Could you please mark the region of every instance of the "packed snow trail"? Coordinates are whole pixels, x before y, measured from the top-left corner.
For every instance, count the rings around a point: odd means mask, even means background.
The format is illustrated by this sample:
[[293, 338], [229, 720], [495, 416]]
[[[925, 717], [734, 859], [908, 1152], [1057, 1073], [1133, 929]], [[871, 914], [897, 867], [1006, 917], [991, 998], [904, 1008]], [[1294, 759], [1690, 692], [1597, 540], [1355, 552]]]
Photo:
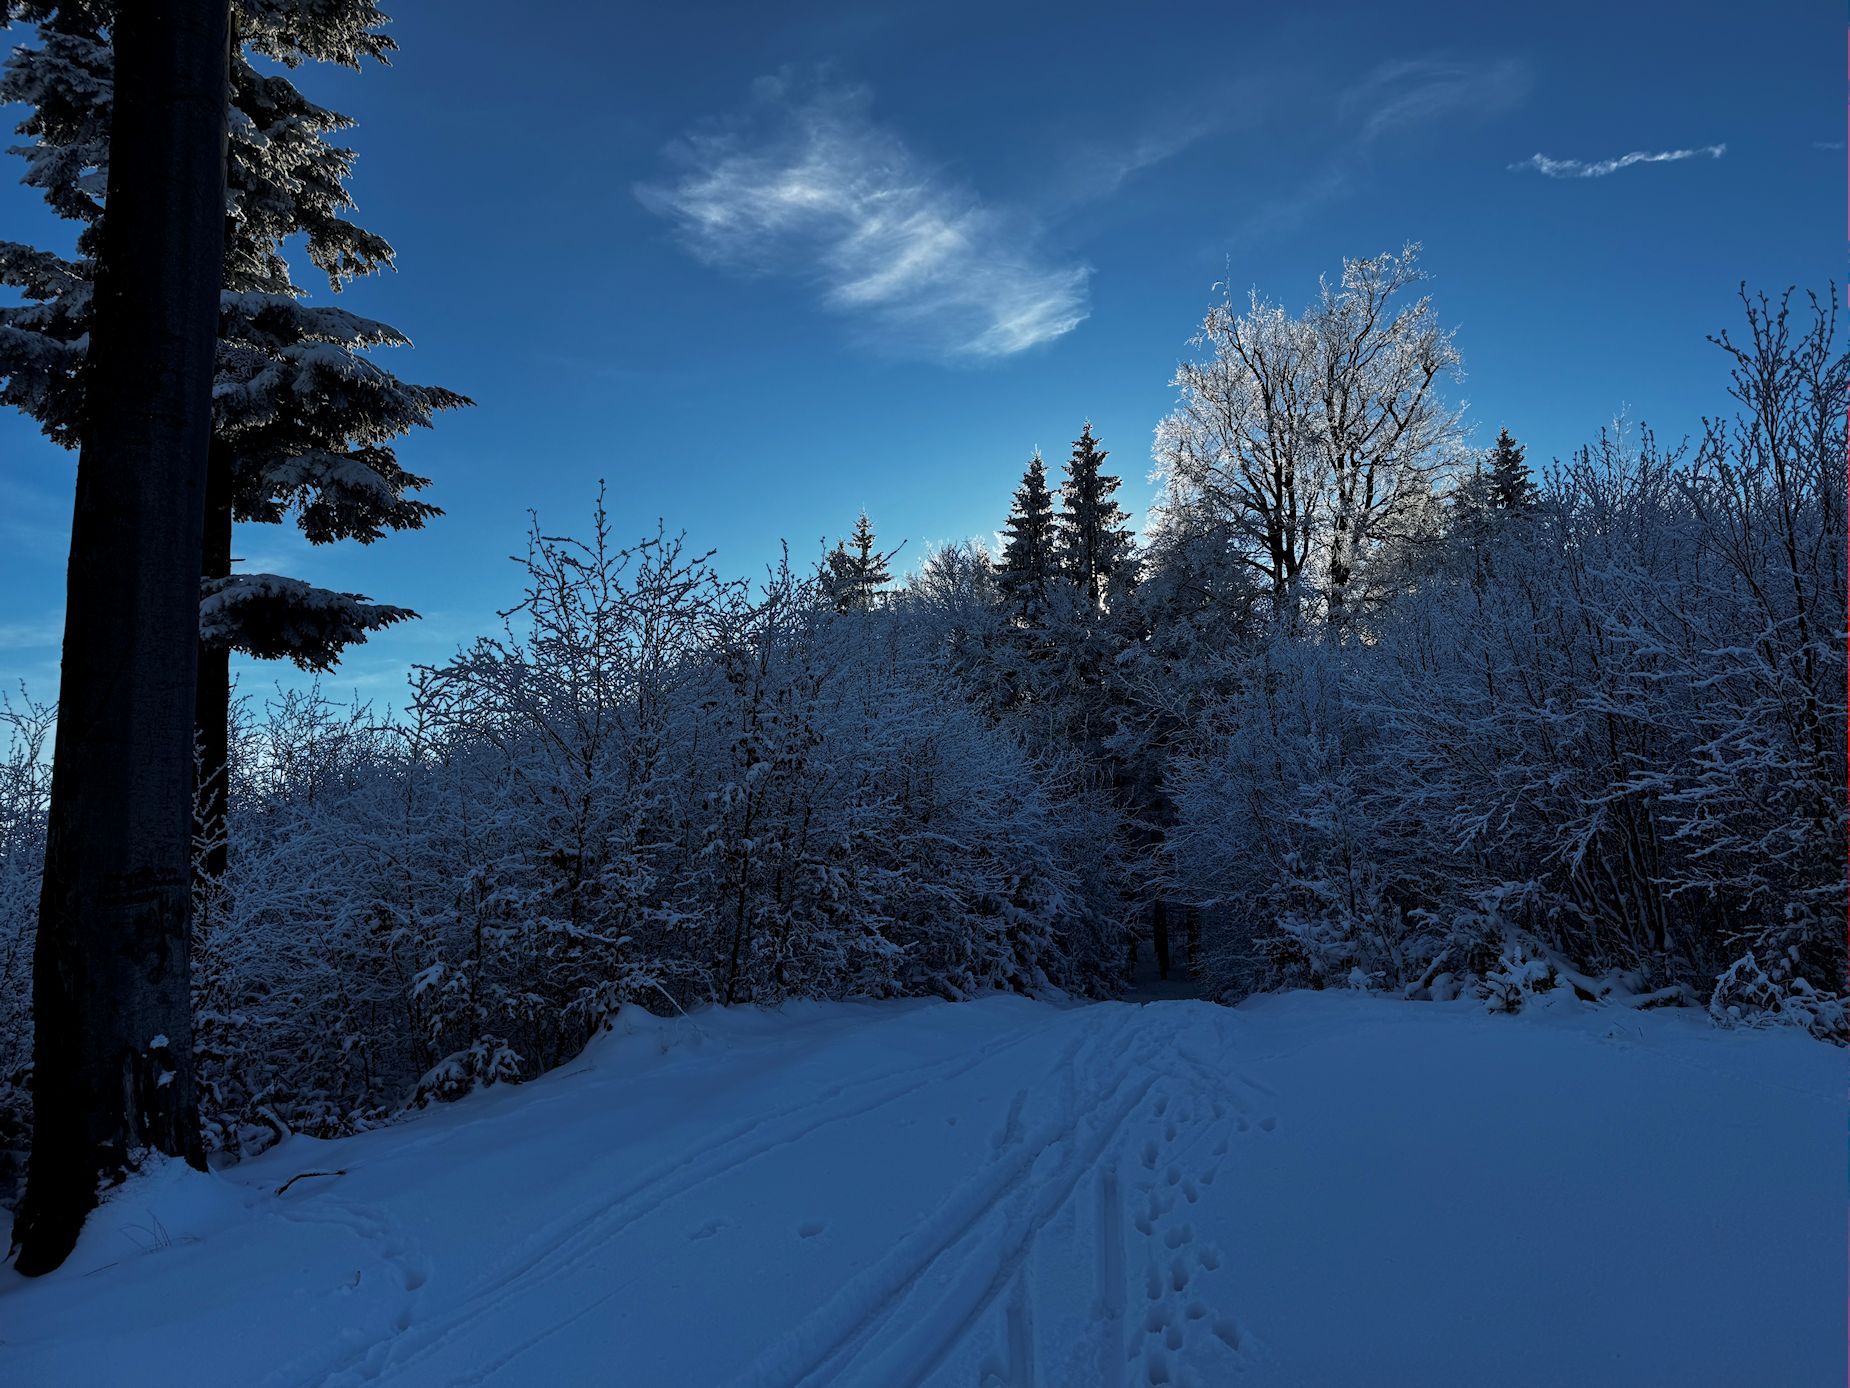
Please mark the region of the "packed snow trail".
[[1062, 1007], [1002, 997], [969, 1004], [877, 1003], [708, 1012], [669, 1022], [631, 1014], [562, 1071], [337, 1143], [299, 1139], [217, 1176], [167, 1167], [136, 1182], [97, 1214], [68, 1267], [38, 1282], [0, 1277], [0, 1381], [12, 1384], [606, 1384], [746, 1388], [1135, 1388], [1171, 1384], [1825, 1384], [1843, 1376], [1842, 1053], [1795, 1035], [1717, 1033], [1698, 1018], [1568, 1006], [1512, 1020], [1457, 1006], [1301, 993], [1226, 1009], [1190, 1002]]

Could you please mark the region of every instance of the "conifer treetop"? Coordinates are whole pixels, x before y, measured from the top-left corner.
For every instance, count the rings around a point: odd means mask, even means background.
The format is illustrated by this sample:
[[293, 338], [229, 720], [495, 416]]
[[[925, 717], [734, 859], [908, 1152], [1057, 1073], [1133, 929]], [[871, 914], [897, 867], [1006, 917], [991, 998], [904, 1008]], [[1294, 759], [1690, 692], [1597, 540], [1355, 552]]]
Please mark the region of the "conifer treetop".
[[[333, 308], [305, 305], [282, 248], [296, 234], [332, 289], [395, 263], [388, 241], [349, 220], [354, 152], [330, 138], [355, 122], [304, 97], [286, 72], [259, 71], [253, 57], [293, 69], [313, 60], [357, 69], [368, 58], [384, 64], [396, 46], [384, 31], [389, 20], [373, 0], [234, 0], [227, 166], [227, 224], [214, 414], [214, 453], [228, 472], [232, 518], [244, 522], [295, 522], [312, 544], [347, 538], [369, 542], [389, 531], [420, 527], [440, 510], [415, 496], [429, 480], [399, 466], [393, 440], [470, 401], [455, 391], [403, 382], [367, 354], [371, 349], [408, 344], [397, 328]], [[0, 0], [0, 16], [35, 24], [34, 40], [14, 48], [0, 68], [0, 102], [23, 104], [25, 178], [58, 214], [80, 224], [74, 257], [0, 241], [0, 283], [18, 290], [25, 303], [0, 308], [0, 402], [22, 410], [63, 448], [78, 445], [92, 295], [91, 268], [102, 216], [113, 91], [111, 32], [117, 0]], [[288, 632], [333, 634], [384, 624], [403, 609], [360, 603], [354, 596], [268, 576], [262, 603], [220, 603], [206, 635], [256, 655], [275, 653]], [[267, 631], [248, 625], [299, 600], [303, 610]], [[329, 645], [318, 635], [291, 657], [323, 662]], [[345, 602], [351, 622], [329, 624], [324, 617]]]

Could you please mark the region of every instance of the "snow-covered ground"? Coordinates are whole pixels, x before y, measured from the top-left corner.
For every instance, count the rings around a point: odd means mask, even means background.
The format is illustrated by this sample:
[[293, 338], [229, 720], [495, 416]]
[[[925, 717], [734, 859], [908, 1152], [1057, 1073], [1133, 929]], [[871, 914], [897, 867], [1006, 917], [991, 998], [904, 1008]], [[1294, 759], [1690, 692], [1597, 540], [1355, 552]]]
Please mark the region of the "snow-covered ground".
[[168, 1167], [136, 1182], [97, 1214], [67, 1267], [37, 1282], [0, 1276], [0, 1380], [10, 1385], [263, 1384], [960, 1385], [1371, 1384], [1837, 1385], [1845, 1380], [1844, 1054], [1796, 1035], [1718, 1033], [1696, 1017], [1568, 1007], [1517, 1018], [1338, 994], [1293, 994], [1226, 1009], [1190, 1002], [1060, 1007], [1021, 1000], [797, 1006], [657, 1022], [637, 1014], [560, 1072], [338, 1143], [298, 1139], [219, 1176]]

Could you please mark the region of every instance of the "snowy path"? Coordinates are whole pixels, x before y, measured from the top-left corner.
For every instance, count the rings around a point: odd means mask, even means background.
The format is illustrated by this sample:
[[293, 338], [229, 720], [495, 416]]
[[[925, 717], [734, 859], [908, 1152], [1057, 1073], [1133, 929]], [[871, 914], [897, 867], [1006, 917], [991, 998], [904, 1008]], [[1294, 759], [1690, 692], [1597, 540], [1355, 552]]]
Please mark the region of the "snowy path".
[[1060, 1008], [1018, 1000], [817, 1006], [652, 1023], [602, 1039], [563, 1072], [339, 1143], [298, 1140], [220, 1177], [157, 1172], [102, 1212], [67, 1269], [37, 1283], [0, 1279], [0, 1380], [10, 1384], [315, 1384], [922, 1385], [991, 1388], [1185, 1384], [1824, 1384], [1843, 1377], [1842, 1054], [1797, 1037], [1716, 1034], [1694, 1018], [1574, 1010], [1530, 1020], [1347, 996], [1295, 995], [1228, 1010], [1194, 1002]]

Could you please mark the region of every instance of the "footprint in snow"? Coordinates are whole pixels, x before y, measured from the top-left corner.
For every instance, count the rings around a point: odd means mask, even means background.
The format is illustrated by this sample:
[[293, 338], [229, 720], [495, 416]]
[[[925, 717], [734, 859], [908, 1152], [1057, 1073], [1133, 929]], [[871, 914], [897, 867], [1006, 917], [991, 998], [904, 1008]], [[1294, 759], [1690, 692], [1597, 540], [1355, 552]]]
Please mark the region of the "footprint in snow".
[[797, 1231], [799, 1238], [808, 1239], [813, 1238], [821, 1234], [826, 1228], [826, 1222], [813, 1220], [803, 1223], [798, 1227]]

